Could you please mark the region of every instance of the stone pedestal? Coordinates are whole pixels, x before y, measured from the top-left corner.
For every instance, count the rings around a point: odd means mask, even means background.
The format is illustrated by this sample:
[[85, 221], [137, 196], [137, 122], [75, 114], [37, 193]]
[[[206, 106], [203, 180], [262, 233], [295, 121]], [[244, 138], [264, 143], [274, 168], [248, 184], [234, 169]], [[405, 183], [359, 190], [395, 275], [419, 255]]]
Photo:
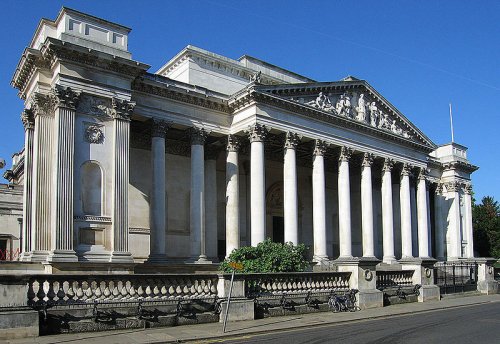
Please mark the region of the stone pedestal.
[[363, 257], [361, 258], [340, 258], [334, 261], [335, 266], [336, 265], [339, 272], [351, 272], [349, 284], [350, 288], [359, 290], [357, 297], [357, 306], [361, 309], [366, 309], [383, 307], [383, 292], [376, 289], [376, 265], [381, 262], [378, 259], [369, 257]]
[[474, 260], [478, 265], [478, 277], [477, 288], [481, 293], [489, 295], [493, 294], [497, 294], [499, 289], [499, 284], [494, 278], [494, 266], [493, 266], [497, 259], [491, 258], [478, 258]]
[[[230, 305], [229, 306], [228, 321], [254, 320], [255, 316], [255, 304], [253, 300], [249, 300], [245, 298], [245, 280], [243, 276], [235, 275], [232, 289]], [[217, 288], [218, 292], [218, 297], [226, 299], [222, 303], [222, 310], [219, 321], [223, 323], [227, 306], [227, 300], [229, 293], [231, 278], [231, 274], [220, 274]]]
[[436, 260], [432, 258], [409, 258], [405, 259], [401, 259], [399, 262], [401, 265], [402, 270], [414, 270], [413, 279], [413, 283], [414, 285], [418, 284], [422, 286], [419, 291], [418, 300], [420, 302], [430, 301], [435, 300], [440, 300], [440, 290], [438, 286], [434, 284], [434, 271], [433, 267], [436, 262]]

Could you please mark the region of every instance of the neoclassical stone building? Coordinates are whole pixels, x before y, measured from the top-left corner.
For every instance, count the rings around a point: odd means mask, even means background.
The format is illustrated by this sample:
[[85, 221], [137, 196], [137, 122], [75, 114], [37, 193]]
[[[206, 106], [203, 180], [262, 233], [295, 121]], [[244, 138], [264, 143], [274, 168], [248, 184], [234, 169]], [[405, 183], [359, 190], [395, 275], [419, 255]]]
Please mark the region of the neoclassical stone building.
[[437, 146], [366, 81], [351, 77], [332, 82], [319, 82], [246, 55], [236, 61], [189, 45], [153, 74], [146, 64], [133, 60], [127, 48], [129, 28], [64, 7], [55, 21], [42, 20], [18, 64], [12, 82], [26, 106], [21, 117], [25, 127], [23, 212], [22, 260], [53, 263], [77, 261], [123, 263], [142, 261], [154, 263], [184, 262], [215, 263], [239, 246], [258, 244], [267, 238], [280, 242], [304, 243], [310, 247], [310, 258], [317, 262], [350, 257], [376, 257], [389, 264], [408, 257], [434, 257], [443, 261], [473, 257], [470, 174], [477, 169], [467, 159], [466, 148], [456, 143]]

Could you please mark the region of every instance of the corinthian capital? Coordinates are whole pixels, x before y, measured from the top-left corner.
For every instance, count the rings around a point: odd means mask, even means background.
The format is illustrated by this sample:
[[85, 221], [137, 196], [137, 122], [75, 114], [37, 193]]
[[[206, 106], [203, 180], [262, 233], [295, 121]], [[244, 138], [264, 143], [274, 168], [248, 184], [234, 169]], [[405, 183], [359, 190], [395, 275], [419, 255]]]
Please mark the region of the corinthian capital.
[[131, 101], [123, 100], [116, 98], [112, 98], [112, 107], [111, 114], [114, 119], [117, 119], [129, 121], [135, 107], [136, 103]]
[[382, 170], [384, 172], [391, 172], [394, 166], [394, 160], [389, 158], [385, 158]]
[[153, 119], [152, 122], [151, 129], [151, 133], [152, 137], [159, 137], [164, 138], [168, 129], [169, 129], [170, 125], [170, 123], [166, 121], [157, 119]]
[[473, 190], [472, 185], [473, 184], [467, 183], [464, 186], [464, 190], [465, 194], [471, 195]]
[[269, 132], [269, 129], [263, 125], [257, 123], [251, 126], [250, 126], [246, 133], [248, 133], [250, 142], [261, 142], [265, 140]]
[[287, 149], [296, 149], [297, 145], [300, 143], [301, 137], [301, 136], [295, 133], [291, 132], [287, 132], [286, 135], [285, 143], [284, 148]]
[[22, 113], [21, 114], [21, 119], [25, 130], [33, 130], [35, 125], [34, 114], [32, 110], [30, 109], [24, 109]]
[[227, 142], [227, 151], [232, 152], [238, 152], [241, 146], [240, 138], [234, 135], [228, 135]]
[[427, 180], [427, 170], [424, 168], [420, 168], [419, 171], [418, 176], [418, 180]]
[[411, 173], [412, 166], [410, 164], [406, 163], [404, 163], [401, 170], [401, 176], [409, 176]]
[[371, 167], [373, 163], [374, 159], [374, 154], [370, 153], [364, 153], [362, 164], [362, 167]]
[[324, 155], [326, 152], [328, 144], [325, 141], [317, 139], [315, 142], [313, 153], [313, 155], [318, 156], [324, 156]]
[[348, 162], [350, 159], [352, 155], [353, 151], [354, 150], [346, 146], [342, 146], [341, 149], [339, 158], [339, 162]]
[[69, 87], [65, 87], [60, 85], [56, 85], [52, 90], [52, 96], [55, 102], [55, 107], [64, 107], [70, 109], [75, 110], [78, 104], [80, 97], [81, 93], [73, 90]]
[[37, 92], [32, 95], [30, 100], [31, 104], [31, 109], [35, 116], [42, 115], [49, 116], [53, 116], [54, 112], [55, 102], [55, 98], [50, 95]]
[[460, 183], [457, 181], [453, 181], [445, 183], [445, 185], [447, 192], [459, 192], [460, 190]]
[[188, 133], [191, 141], [191, 145], [204, 145], [205, 141], [209, 133], [203, 128], [199, 128], [193, 127], [189, 129]]

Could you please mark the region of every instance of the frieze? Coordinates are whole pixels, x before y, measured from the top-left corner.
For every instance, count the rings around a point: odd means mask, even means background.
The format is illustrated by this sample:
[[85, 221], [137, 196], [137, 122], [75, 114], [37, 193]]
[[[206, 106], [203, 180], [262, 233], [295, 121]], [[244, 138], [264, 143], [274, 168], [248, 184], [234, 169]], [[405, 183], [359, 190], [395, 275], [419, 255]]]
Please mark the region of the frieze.
[[109, 99], [83, 94], [77, 108], [77, 112], [86, 115], [94, 116], [111, 117], [112, 115], [111, 101]]

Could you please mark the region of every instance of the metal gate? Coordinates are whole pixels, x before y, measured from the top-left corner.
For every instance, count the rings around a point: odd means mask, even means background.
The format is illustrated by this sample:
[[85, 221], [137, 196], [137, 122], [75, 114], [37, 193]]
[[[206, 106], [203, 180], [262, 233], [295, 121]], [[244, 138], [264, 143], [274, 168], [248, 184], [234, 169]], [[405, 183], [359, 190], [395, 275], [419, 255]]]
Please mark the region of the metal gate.
[[440, 287], [441, 294], [459, 293], [462, 292], [473, 291], [477, 289], [477, 282], [478, 278], [477, 274], [478, 270], [478, 264], [474, 262], [456, 262], [452, 263], [448, 262], [437, 262], [434, 267], [434, 283]]

